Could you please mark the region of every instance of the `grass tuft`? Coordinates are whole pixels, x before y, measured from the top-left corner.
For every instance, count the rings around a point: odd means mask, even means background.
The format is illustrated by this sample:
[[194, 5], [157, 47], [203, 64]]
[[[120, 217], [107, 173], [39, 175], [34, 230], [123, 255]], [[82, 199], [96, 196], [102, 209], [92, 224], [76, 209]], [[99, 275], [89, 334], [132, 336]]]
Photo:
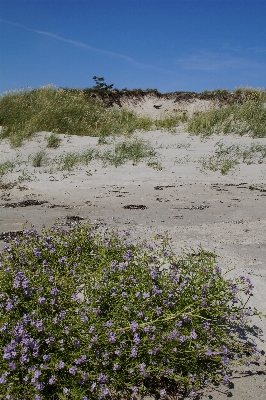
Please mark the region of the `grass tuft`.
[[35, 167], [41, 167], [46, 160], [46, 155], [44, 151], [40, 151], [35, 154], [35, 155], [30, 157], [32, 160], [32, 166]]
[[52, 133], [47, 139], [47, 147], [50, 148], [58, 148], [60, 144], [61, 140], [59, 136], [55, 134]]

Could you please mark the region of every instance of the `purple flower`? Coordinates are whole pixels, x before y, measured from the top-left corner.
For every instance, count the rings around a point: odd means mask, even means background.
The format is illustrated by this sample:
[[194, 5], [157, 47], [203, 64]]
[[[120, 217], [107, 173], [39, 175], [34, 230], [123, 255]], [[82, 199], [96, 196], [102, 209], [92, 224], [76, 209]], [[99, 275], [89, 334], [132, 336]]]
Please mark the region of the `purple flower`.
[[42, 320], [37, 320], [32, 324], [37, 328], [38, 332], [41, 332], [43, 329], [43, 324]]
[[126, 254], [124, 255], [123, 256], [123, 257], [125, 260], [129, 260], [132, 254], [132, 251], [131, 250], [127, 250]]
[[49, 356], [51, 355], [45, 355], [44, 354], [43, 359], [45, 362], [49, 361], [51, 357]]
[[104, 324], [102, 325], [106, 327], [111, 327], [112, 325], [112, 321], [110, 320], [108, 321]]
[[68, 394], [70, 390], [71, 389], [69, 389], [65, 387], [63, 390], [63, 394]]
[[212, 350], [208, 348], [207, 347], [205, 354], [208, 356], [212, 356], [213, 354]]
[[135, 332], [138, 326], [137, 322], [133, 321], [132, 322], [130, 325], [130, 328], [132, 332]]
[[63, 369], [65, 365], [63, 361], [60, 361], [58, 364], [57, 368], [58, 370]]
[[97, 343], [98, 341], [98, 335], [96, 335], [92, 337], [91, 340], [92, 343]]
[[144, 300], [145, 299], [146, 299], [150, 297], [150, 292], [144, 292], [142, 296]]
[[46, 302], [46, 298], [44, 297], [39, 297], [38, 300], [39, 304], [41, 304], [45, 302]]
[[148, 325], [144, 327], [143, 330], [146, 334], [147, 333], [150, 331], [150, 326]]
[[8, 310], [8, 312], [11, 311], [14, 307], [12, 303], [12, 300], [8, 300], [5, 308], [7, 312]]
[[23, 354], [20, 358], [20, 362], [21, 364], [25, 364], [29, 362], [29, 358], [25, 355]]
[[12, 371], [16, 369], [16, 365], [14, 361], [13, 361], [9, 363], [9, 367]]
[[131, 352], [130, 356], [133, 358], [135, 358], [136, 357], [138, 353], [138, 349], [137, 346], [133, 346]]
[[162, 313], [162, 308], [161, 307], [157, 307], [156, 312], [157, 316], [160, 316]]
[[9, 373], [7, 372], [5, 372], [5, 374], [4, 372], [0, 378], [0, 385], [5, 385], [6, 383], [6, 378]]
[[93, 392], [97, 384], [95, 383], [97, 382], [93, 382], [91, 386], [91, 387], [90, 391]]
[[210, 323], [208, 322], [204, 322], [203, 325], [205, 330], [209, 330], [210, 326]]
[[86, 355], [82, 355], [79, 359], [77, 359], [74, 361], [76, 365], [77, 363], [78, 365], [86, 361], [87, 357]]
[[186, 337], [181, 335], [179, 338], [180, 342], [182, 343], [186, 342]]
[[34, 374], [34, 378], [37, 379], [41, 376], [41, 371], [37, 370], [35, 370]]
[[73, 367], [69, 368], [69, 372], [71, 375], [75, 375], [77, 371], [77, 367], [75, 366], [71, 366]]
[[49, 380], [49, 384], [51, 385], [55, 383], [56, 380], [55, 375], [52, 375]]
[[107, 381], [107, 376], [101, 373], [98, 375], [98, 381], [101, 383], [106, 383]]
[[109, 335], [109, 342], [111, 343], [115, 343], [116, 341], [116, 333], [114, 332], [110, 332]]
[[37, 249], [39, 248], [34, 248], [33, 251], [34, 255], [37, 255], [35, 256], [40, 257], [41, 256], [41, 252]]
[[105, 388], [101, 390], [100, 394], [99, 399], [100, 400], [105, 397], [111, 392], [109, 390], [106, 386]]
[[163, 389], [161, 390], [160, 391], [160, 397], [162, 398], [166, 396], [166, 391], [167, 390]]
[[57, 288], [53, 288], [51, 291], [51, 294], [55, 296], [57, 296], [59, 294], [59, 290]]
[[223, 357], [222, 359], [222, 363], [225, 365], [229, 363], [230, 361], [231, 360], [227, 357]]
[[117, 363], [115, 363], [113, 367], [114, 372], [115, 371], [121, 369], [121, 366]]
[[146, 365], [145, 363], [141, 363], [139, 367], [140, 372], [143, 373], [145, 369]]
[[228, 383], [230, 379], [229, 378], [226, 374], [224, 377], [224, 381], [227, 383]]
[[223, 354], [227, 354], [228, 353], [228, 349], [224, 346], [222, 346], [222, 348]]
[[59, 264], [62, 265], [66, 260], [66, 256], [64, 256], [59, 259]]
[[135, 344], [138, 344], [136, 345], [140, 344], [140, 340], [141, 341], [138, 334], [136, 332], [134, 335], [134, 340], [133, 340]]
[[190, 335], [190, 339], [192, 339], [192, 340], [197, 338], [197, 335], [195, 331], [193, 330], [192, 330]]
[[126, 269], [126, 263], [122, 262], [120, 263], [119, 264], [119, 270], [121, 270], [121, 271]]

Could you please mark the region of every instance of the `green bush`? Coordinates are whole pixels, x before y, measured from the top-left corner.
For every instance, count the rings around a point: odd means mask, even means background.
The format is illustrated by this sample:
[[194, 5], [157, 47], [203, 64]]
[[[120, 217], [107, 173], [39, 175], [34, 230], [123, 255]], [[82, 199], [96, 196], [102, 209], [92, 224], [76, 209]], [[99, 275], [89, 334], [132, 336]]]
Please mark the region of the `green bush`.
[[56, 226], [39, 234], [33, 229], [27, 230], [4, 249], [0, 256], [0, 398], [19, 399], [73, 399], [134, 398], [136, 394], [150, 394], [163, 398], [167, 394], [187, 393], [192, 396], [200, 388], [212, 382], [228, 381], [231, 366], [238, 362], [246, 364], [252, 355], [256, 357], [257, 348], [240, 335], [247, 327], [252, 333], [248, 316], [259, 313], [246, 306], [246, 297], [250, 297], [253, 287], [249, 279], [243, 276], [235, 280], [227, 279], [215, 263], [215, 255], [202, 249], [179, 257], [173, 254], [165, 237], [157, 236], [158, 246], [147, 242], [132, 244], [128, 231], [121, 237], [115, 232], [97, 233], [92, 226], [86, 224], [72, 227], [71, 231], [65, 231]]

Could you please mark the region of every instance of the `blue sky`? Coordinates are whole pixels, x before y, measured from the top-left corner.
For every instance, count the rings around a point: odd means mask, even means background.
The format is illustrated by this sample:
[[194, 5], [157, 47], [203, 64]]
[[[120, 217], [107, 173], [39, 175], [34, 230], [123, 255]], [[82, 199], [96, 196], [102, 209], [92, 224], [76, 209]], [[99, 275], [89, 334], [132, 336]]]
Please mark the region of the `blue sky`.
[[0, 93], [12, 89], [29, 86], [33, 88], [52, 83], [60, 87], [69, 87], [84, 88], [93, 86], [92, 76], [104, 77], [107, 84], [113, 83], [116, 88], [157, 88], [160, 92], [181, 91], [200, 91], [218, 89], [233, 89], [240, 86], [266, 87], [266, 0], [0, 0]]

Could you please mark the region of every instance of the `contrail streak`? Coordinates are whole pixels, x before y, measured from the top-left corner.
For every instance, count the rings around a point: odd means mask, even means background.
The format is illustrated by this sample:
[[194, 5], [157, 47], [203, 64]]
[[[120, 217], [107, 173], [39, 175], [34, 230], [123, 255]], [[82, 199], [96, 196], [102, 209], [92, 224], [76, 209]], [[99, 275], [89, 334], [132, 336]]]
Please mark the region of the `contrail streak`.
[[137, 61], [132, 58], [122, 54], [110, 51], [97, 48], [82, 42], [70, 39], [65, 38], [53, 33], [34, 29], [28, 28], [21, 24], [10, 21], [0, 18], [0, 22], [2, 22], [11, 25], [16, 26], [29, 31], [35, 33], [51, 37], [58, 40], [71, 44], [78, 47], [81, 47], [87, 50], [100, 54], [111, 57], [114, 57], [122, 59], [137, 66], [145, 68], [149, 68], [156, 69], [162, 71], [166, 71], [164, 70], [147, 64], [141, 63]]

